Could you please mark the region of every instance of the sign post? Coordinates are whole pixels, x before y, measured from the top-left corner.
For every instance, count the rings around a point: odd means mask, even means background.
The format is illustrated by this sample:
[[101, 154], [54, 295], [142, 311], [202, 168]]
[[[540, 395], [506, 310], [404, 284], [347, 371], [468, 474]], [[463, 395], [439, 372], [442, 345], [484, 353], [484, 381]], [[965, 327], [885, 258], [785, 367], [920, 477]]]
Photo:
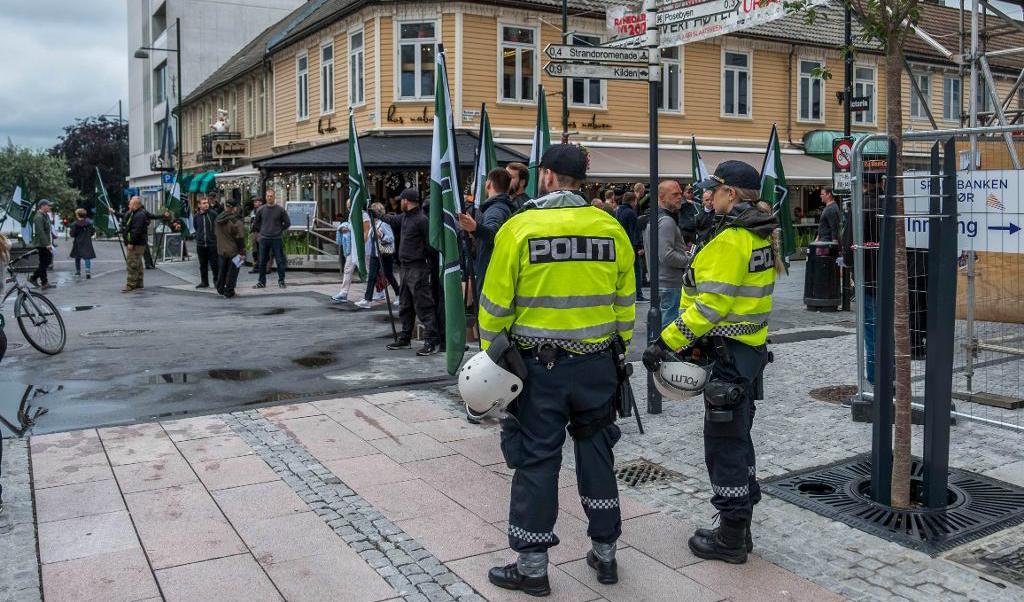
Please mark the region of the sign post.
[[[659, 269], [659, 240], [658, 233], [659, 211], [658, 198], [659, 176], [659, 136], [658, 131], [659, 101], [661, 96], [660, 42], [659, 29], [656, 25], [658, 13], [656, 0], [645, 0], [644, 6], [646, 15], [646, 44], [648, 53], [649, 109], [649, 164], [650, 168], [648, 192], [649, 230], [649, 249], [647, 249], [651, 276], [650, 303], [647, 319], [647, 342], [656, 340], [660, 335], [660, 328], [662, 317], [660, 306], [660, 292], [657, 284]], [[654, 384], [653, 373], [647, 372], [648, 414], [660, 414], [662, 410], [662, 397]]]

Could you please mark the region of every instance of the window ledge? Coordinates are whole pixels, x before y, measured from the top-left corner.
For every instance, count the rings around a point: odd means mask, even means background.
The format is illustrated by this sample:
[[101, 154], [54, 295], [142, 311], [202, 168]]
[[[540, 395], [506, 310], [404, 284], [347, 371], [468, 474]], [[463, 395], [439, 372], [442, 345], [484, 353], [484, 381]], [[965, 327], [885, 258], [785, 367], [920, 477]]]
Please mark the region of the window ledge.
[[575, 110], [585, 112], [607, 113], [610, 110], [605, 106], [579, 105], [570, 104], [568, 107], [571, 110]]
[[796, 123], [800, 124], [823, 125], [826, 123], [826, 119], [801, 119], [797, 118]]
[[402, 98], [397, 98], [392, 101], [393, 103], [398, 105], [409, 104], [420, 104], [431, 103], [435, 101], [434, 95], [433, 96], [425, 97], [414, 98], [410, 97]]
[[519, 101], [504, 99], [501, 100], [498, 100], [495, 104], [498, 106], [523, 107], [533, 107], [537, 106], [537, 101]]
[[720, 116], [721, 119], [733, 121], [753, 121], [753, 114], [743, 115], [732, 115], [723, 113]]

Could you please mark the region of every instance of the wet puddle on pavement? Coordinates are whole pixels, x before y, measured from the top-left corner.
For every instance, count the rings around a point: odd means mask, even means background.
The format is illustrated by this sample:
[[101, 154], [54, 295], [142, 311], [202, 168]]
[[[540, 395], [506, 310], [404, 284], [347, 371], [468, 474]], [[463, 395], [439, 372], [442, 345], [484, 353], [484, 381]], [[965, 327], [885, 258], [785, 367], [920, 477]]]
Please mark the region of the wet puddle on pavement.
[[148, 376], [146, 380], [148, 384], [187, 384], [210, 380], [236, 382], [244, 382], [256, 380], [267, 377], [272, 373], [268, 370], [256, 369], [213, 369], [206, 371], [162, 373]]
[[337, 360], [335, 353], [328, 351], [318, 351], [318, 352], [298, 358], [291, 359], [291, 362], [303, 368], [312, 369], [328, 366], [334, 364]]
[[48, 413], [48, 408], [38, 404], [50, 393], [58, 393], [64, 390], [64, 386], [46, 387], [7, 382], [0, 384], [0, 437], [4, 438], [15, 437], [21, 437], [27, 435], [41, 417]]

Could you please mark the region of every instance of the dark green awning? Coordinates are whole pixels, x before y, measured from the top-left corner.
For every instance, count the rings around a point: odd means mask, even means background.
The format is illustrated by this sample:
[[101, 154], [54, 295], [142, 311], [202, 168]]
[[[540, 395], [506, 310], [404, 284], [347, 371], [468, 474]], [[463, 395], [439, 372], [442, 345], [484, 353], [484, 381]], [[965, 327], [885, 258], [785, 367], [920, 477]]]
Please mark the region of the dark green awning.
[[187, 192], [194, 193], [205, 193], [214, 188], [216, 172], [208, 171], [207, 172], [199, 173], [192, 176]]
[[[833, 140], [843, 137], [843, 133], [839, 131], [815, 130], [807, 133], [803, 140], [806, 154], [820, 157], [831, 162], [832, 158]], [[877, 140], [868, 143], [864, 154], [873, 155], [887, 155], [888, 149], [886, 140]], [[856, 132], [851, 135], [856, 140], [870, 134], [863, 132]]]

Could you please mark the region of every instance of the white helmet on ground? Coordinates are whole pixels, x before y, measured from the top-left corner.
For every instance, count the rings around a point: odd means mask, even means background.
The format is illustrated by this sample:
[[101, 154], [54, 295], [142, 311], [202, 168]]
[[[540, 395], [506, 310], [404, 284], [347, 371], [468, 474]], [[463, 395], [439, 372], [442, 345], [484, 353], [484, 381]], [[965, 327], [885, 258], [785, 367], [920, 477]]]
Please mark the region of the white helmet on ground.
[[503, 412], [518, 396], [522, 392], [526, 375], [526, 366], [518, 350], [503, 331], [490, 345], [487, 350], [476, 354], [463, 366], [458, 375], [458, 389], [465, 403], [468, 414], [476, 418]]
[[666, 361], [652, 374], [655, 386], [662, 396], [670, 400], [685, 400], [693, 398], [702, 394], [708, 377], [707, 368], [689, 362], [677, 361]]

